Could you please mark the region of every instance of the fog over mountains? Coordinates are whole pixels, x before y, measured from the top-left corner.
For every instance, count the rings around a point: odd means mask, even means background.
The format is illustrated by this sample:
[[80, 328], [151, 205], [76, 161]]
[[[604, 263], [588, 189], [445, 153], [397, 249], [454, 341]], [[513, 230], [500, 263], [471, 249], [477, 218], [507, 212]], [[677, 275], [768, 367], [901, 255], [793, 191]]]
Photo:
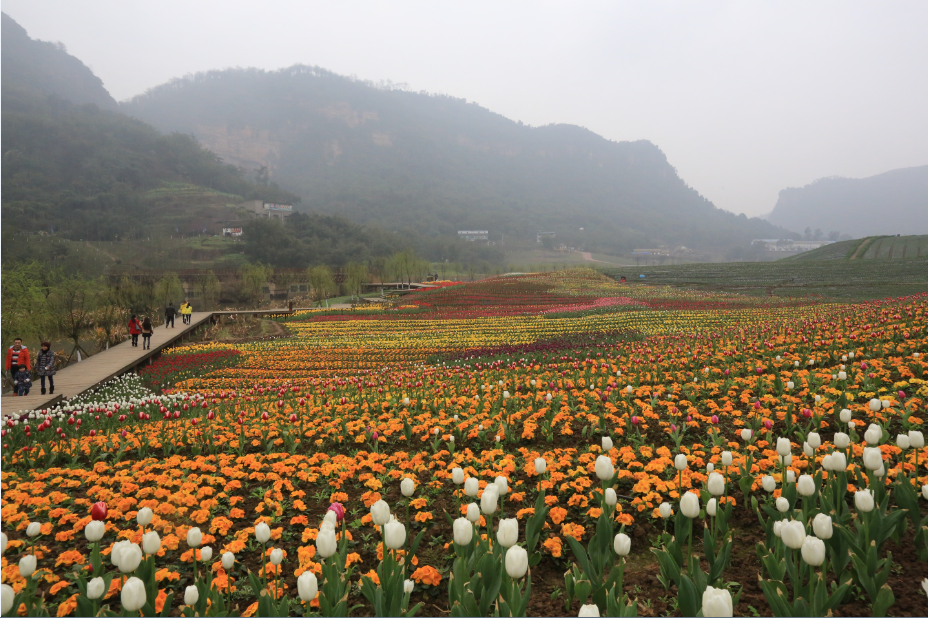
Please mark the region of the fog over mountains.
[[299, 65], [280, 70], [230, 69], [176, 79], [122, 104], [122, 109], [162, 130], [190, 133], [225, 160], [252, 170], [266, 167], [273, 181], [303, 197], [303, 209], [343, 215], [358, 222], [379, 224], [389, 230], [415, 229], [428, 234], [453, 235], [461, 229], [486, 229], [495, 241], [507, 237], [534, 238], [539, 231], [551, 231], [569, 245], [604, 251], [624, 252], [640, 246], [679, 245], [715, 250], [741, 245], [756, 237], [785, 236], [790, 232], [759, 219], [750, 219], [718, 209], [681, 179], [658, 147], [648, 141], [612, 142], [580, 127], [568, 125], [525, 126], [465, 100], [380, 86], [340, 76], [319, 68]]
[[801, 188], [788, 188], [781, 191], [775, 209], [766, 217], [774, 224], [798, 230], [808, 227], [825, 231], [836, 230], [855, 237], [900, 234], [907, 235], [928, 233], [928, 165], [894, 170], [866, 178], [858, 179], [835, 177], [819, 179]]

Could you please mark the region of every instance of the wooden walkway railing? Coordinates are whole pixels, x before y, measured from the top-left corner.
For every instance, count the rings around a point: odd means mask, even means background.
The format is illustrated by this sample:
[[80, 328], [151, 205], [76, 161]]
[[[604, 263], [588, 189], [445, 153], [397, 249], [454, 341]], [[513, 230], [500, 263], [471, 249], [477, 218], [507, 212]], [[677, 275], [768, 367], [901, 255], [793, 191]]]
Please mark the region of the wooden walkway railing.
[[140, 365], [148, 362], [162, 351], [178, 343], [209, 322], [213, 316], [234, 315], [289, 315], [291, 311], [284, 309], [273, 310], [193, 312], [190, 325], [184, 325], [178, 314], [174, 328], [162, 326], [155, 327], [151, 342], [151, 349], [143, 349], [141, 336], [138, 347], [133, 347], [130, 341], [123, 342], [58, 371], [55, 377], [55, 394], [41, 395], [38, 380], [33, 384], [30, 395], [18, 398], [11, 393], [5, 393], [0, 399], [3, 416], [31, 410], [43, 410], [88, 391], [101, 383], [130, 371]]

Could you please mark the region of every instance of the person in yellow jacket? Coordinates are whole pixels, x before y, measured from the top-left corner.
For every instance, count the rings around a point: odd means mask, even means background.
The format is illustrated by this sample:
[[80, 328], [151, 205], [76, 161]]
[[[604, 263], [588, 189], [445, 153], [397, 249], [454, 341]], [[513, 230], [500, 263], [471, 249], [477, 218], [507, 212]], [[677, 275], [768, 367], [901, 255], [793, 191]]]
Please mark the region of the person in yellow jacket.
[[180, 308], [180, 312], [182, 316], [183, 323], [189, 325], [191, 322], [191, 317], [193, 310], [191, 304], [185, 300], [182, 304]]

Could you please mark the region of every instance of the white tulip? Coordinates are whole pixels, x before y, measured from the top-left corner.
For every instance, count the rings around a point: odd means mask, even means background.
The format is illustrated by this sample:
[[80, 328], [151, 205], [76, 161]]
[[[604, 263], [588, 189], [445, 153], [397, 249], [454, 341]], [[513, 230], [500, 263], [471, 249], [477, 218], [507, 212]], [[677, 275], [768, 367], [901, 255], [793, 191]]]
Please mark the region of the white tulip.
[[412, 479], [407, 477], [402, 480], [401, 485], [401, 492], [403, 496], [408, 498], [412, 496], [415, 490], [415, 484]]
[[546, 470], [546, 459], [539, 457], [534, 460], [536, 474], [544, 474]]
[[779, 520], [774, 522], [773, 531], [776, 537], [780, 539], [782, 532], [782, 528], [785, 523], [785, 520]]
[[921, 492], [923, 497], [927, 500], [928, 500], [928, 484], [922, 486], [922, 488]]
[[600, 614], [598, 606], [595, 604], [587, 604], [582, 606], [578, 614], [578, 618], [599, 618]]
[[384, 525], [384, 538], [386, 546], [390, 549], [399, 549], [403, 547], [405, 543], [407, 534], [405, 526], [401, 523], [395, 521], [391, 521]]
[[121, 603], [124, 610], [130, 612], [136, 612], [145, 606], [146, 600], [146, 591], [145, 586], [141, 579], [134, 577], [130, 577], [123, 586], [121, 592]]
[[337, 548], [337, 541], [335, 531], [331, 529], [320, 529], [316, 539], [316, 547], [318, 555], [324, 559], [329, 557], [335, 553]]
[[614, 467], [611, 458], [605, 455], [601, 455], [597, 457], [595, 464], [595, 473], [600, 480], [611, 480], [615, 473]]
[[686, 455], [681, 453], [676, 456], [674, 460], [674, 466], [678, 471], [682, 471], [687, 469], [688, 465]]
[[86, 539], [91, 543], [100, 541], [105, 533], [105, 526], [104, 522], [95, 520], [88, 523], [84, 530]]
[[874, 499], [869, 489], [858, 489], [855, 493], [854, 500], [855, 498], [855, 508], [862, 512], [869, 512], [873, 510], [874, 506]]
[[731, 451], [723, 451], [721, 454], [721, 459], [722, 465], [727, 467], [732, 465], [733, 457]]
[[33, 555], [26, 555], [20, 559], [18, 567], [19, 567], [19, 572], [22, 577], [27, 579], [35, 572], [37, 563], [36, 557]]
[[466, 495], [470, 497], [474, 497], [478, 494], [479, 490], [479, 483], [477, 479], [472, 477], [466, 479], [464, 483], [464, 491]]
[[777, 439], [776, 447], [776, 451], [780, 457], [784, 457], [788, 456], [791, 451], [791, 444], [788, 438], [781, 437]]
[[810, 432], [807, 437], [806, 442], [814, 449], [818, 449], [821, 445], [821, 439], [820, 435], [816, 432]]
[[847, 448], [850, 442], [848, 434], [841, 432], [836, 432], [834, 438], [834, 443], [836, 448], [843, 449]]
[[[16, 594], [12, 587], [6, 584], [2, 584], [0, 587], [0, 614], [5, 616], [9, 615], [13, 605]], [[102, 585], [102, 578], [101, 583]]]
[[452, 469], [452, 479], [453, 483], [457, 485], [461, 485], [465, 480], [464, 472], [460, 467], [456, 467]]
[[832, 471], [837, 472], [842, 472], [846, 470], [847, 466], [846, 456], [843, 452], [837, 451], [831, 454], [831, 467]]
[[144, 534], [142, 538], [142, 547], [146, 555], [152, 555], [159, 552], [161, 548], [161, 541], [160, 537], [156, 531], [152, 530]]
[[617, 495], [614, 489], [610, 487], [605, 490], [604, 499], [607, 506], [615, 506], [617, 502]]
[[713, 463], [710, 462], [706, 464], [706, 467], [707, 473], [710, 473], [714, 471], [715, 467]]
[[661, 517], [665, 519], [669, 518], [672, 514], [672, 508], [670, 503], [665, 502], [659, 505], [659, 513]]
[[781, 496], [777, 498], [775, 502], [777, 510], [782, 513], [788, 512], [789, 508], [789, 503], [786, 498]]
[[230, 552], [225, 552], [222, 556], [222, 566], [227, 572], [233, 568], [235, 561], [235, 556]]
[[792, 470], [787, 470], [786, 473], [786, 483], [790, 484], [795, 482], [796, 478], [795, 476], [795, 472]]
[[721, 496], [725, 491], [725, 478], [720, 474], [713, 472], [709, 474], [707, 485], [707, 488], [710, 494], [714, 496]]
[[301, 600], [307, 603], [315, 599], [318, 593], [318, 581], [316, 576], [311, 570], [305, 570], [299, 577], [297, 581], [298, 594]]
[[613, 442], [611, 438], [605, 435], [602, 439], [602, 450], [605, 452], [610, 452], [613, 447]]
[[[101, 597], [104, 592], [104, 581], [102, 577], [95, 577], [87, 584], [87, 599], [94, 600]], [[6, 610], [4, 610], [3, 614], [7, 614]]]
[[807, 474], [803, 474], [798, 478], [797, 489], [799, 494], [805, 497], [814, 495], [817, 489], [815, 482], [812, 476]]
[[845, 408], [840, 411], [839, 416], [840, 421], [844, 423], [848, 423], [852, 418], [852, 414], [851, 410]]
[[864, 438], [868, 445], [873, 446], [877, 446], [882, 438], [882, 430], [879, 426], [875, 424], [871, 424], [868, 428], [865, 433]]
[[881, 410], [882, 406], [879, 399], [872, 398], [869, 402], [869, 409], [873, 412], [877, 412]]
[[747, 428], [745, 428], [741, 430], [740, 435], [742, 440], [744, 441], [748, 441], [751, 439], [752, 435], [752, 430]]
[[195, 527], [188, 530], [186, 538], [188, 546], [192, 548], [196, 548], [201, 544], [202, 540], [202, 534], [199, 528]]
[[875, 470], [879, 469], [883, 462], [882, 458], [882, 454], [879, 448], [865, 447], [863, 451], [863, 461], [866, 468], [870, 470]]
[[283, 559], [283, 551], [279, 548], [275, 548], [271, 551], [269, 559], [271, 563], [275, 566], [280, 565]]
[[213, 553], [212, 547], [205, 546], [200, 549], [200, 554], [201, 560], [208, 562], [212, 559]]
[[781, 538], [786, 546], [792, 549], [800, 549], [805, 541], [806, 535], [804, 526], [802, 522], [797, 520], [790, 520], [784, 524], [781, 530]]
[[0, 555], [4, 554], [6, 550], [8, 542], [7, 534], [0, 532]]
[[685, 516], [692, 519], [698, 516], [700, 511], [699, 499], [698, 499], [697, 495], [691, 492], [686, 492], [680, 500], [680, 510], [683, 514]]
[[705, 618], [716, 617], [729, 618], [733, 616], [733, 602], [730, 592], [726, 589], [717, 589], [708, 585], [702, 596], [702, 613]]
[[509, 492], [508, 483], [508, 477], [497, 476], [494, 482], [497, 487], [499, 496], [505, 496]]
[[925, 444], [923, 433], [920, 431], [909, 430], [908, 434], [909, 442], [911, 447], [919, 449], [924, 448]]
[[31, 538], [39, 535], [41, 531], [41, 524], [37, 522], [31, 522], [27, 527], [26, 532], [27, 536]]
[[776, 488], [776, 482], [774, 478], [769, 475], [765, 475], [762, 480], [762, 486], [765, 491], [769, 493], [773, 492]]
[[481, 516], [479, 504], [475, 503], [470, 503], [467, 507], [466, 517], [470, 522], [475, 523], [479, 521]]
[[510, 518], [508, 519], [503, 519], [499, 522], [499, 526], [497, 532], [497, 539], [501, 546], [508, 549], [517, 543], [519, 534], [518, 525], [518, 520], [514, 518]]
[[148, 526], [151, 522], [153, 518], [153, 512], [151, 508], [148, 507], [144, 507], [137, 512], [136, 519], [138, 524], [143, 527]]
[[825, 558], [826, 550], [824, 542], [820, 539], [813, 536], [806, 536], [801, 549], [801, 554], [803, 561], [813, 567], [821, 566]]
[[813, 520], [812, 525], [813, 531], [818, 538], [825, 540], [832, 538], [834, 531], [832, 519], [831, 517], [823, 513], [818, 513]]
[[896, 445], [902, 450], [907, 450], [910, 445], [909, 439], [907, 434], [898, 434], [896, 438]]
[[410, 579], [406, 579], [403, 586], [405, 594], [411, 594], [414, 590], [415, 585], [414, 581]]
[[194, 605], [198, 602], [199, 598], [199, 593], [197, 588], [194, 584], [186, 587], [184, 595], [184, 605], [190, 606]]
[[371, 506], [370, 510], [373, 522], [376, 526], [383, 526], [390, 520], [390, 510], [389, 505], [382, 499], [376, 502]]
[[614, 540], [613, 547], [616, 554], [623, 557], [628, 555], [630, 551], [631, 541], [630, 537], [622, 532], [615, 535]]
[[711, 498], [707, 503], [706, 507], [706, 511], [709, 516], [715, 516], [717, 512], [717, 503], [716, 498]]
[[499, 496], [497, 486], [494, 484], [488, 484], [481, 495], [480, 504], [481, 512], [485, 515], [492, 515], [496, 511], [498, 504], [497, 504]]
[[473, 538], [473, 525], [467, 518], [457, 518], [453, 524], [453, 536], [455, 544], [462, 546], [466, 546], [470, 544]]
[[140, 564], [143, 557], [142, 549], [136, 544], [130, 543], [124, 547], [119, 558], [118, 569], [123, 573], [130, 573], [136, 570]]
[[814, 454], [814, 450], [808, 442], [803, 442], [802, 448], [804, 456], [811, 458]]

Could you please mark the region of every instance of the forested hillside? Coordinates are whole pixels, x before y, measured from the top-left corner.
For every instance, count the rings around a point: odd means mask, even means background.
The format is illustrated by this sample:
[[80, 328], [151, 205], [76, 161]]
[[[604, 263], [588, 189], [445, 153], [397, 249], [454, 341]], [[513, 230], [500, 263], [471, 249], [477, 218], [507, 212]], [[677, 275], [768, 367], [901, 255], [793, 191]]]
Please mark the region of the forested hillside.
[[303, 207], [315, 211], [341, 214], [359, 222], [377, 223], [391, 230], [418, 230], [430, 234], [454, 235], [459, 229], [488, 229], [495, 240], [506, 236], [533, 240], [537, 231], [553, 231], [568, 245], [618, 252], [655, 244], [723, 250], [757, 237], [788, 236], [788, 232], [759, 219], [747, 219], [718, 209], [682, 181], [659, 148], [647, 141], [613, 143], [583, 128], [567, 125], [528, 127], [464, 100], [375, 86], [313, 67], [295, 66], [277, 71], [242, 69], [210, 72], [164, 84], [124, 104], [123, 109], [163, 130], [190, 133], [222, 157], [251, 169], [267, 168], [270, 178], [303, 197]]
[[916, 167], [899, 169], [863, 179], [841, 178], [822, 178], [801, 188], [789, 188], [781, 191], [776, 206], [768, 217], [772, 223], [797, 229], [816, 228], [826, 231], [835, 230], [855, 236], [870, 236], [876, 234], [928, 234], [928, 165]]

